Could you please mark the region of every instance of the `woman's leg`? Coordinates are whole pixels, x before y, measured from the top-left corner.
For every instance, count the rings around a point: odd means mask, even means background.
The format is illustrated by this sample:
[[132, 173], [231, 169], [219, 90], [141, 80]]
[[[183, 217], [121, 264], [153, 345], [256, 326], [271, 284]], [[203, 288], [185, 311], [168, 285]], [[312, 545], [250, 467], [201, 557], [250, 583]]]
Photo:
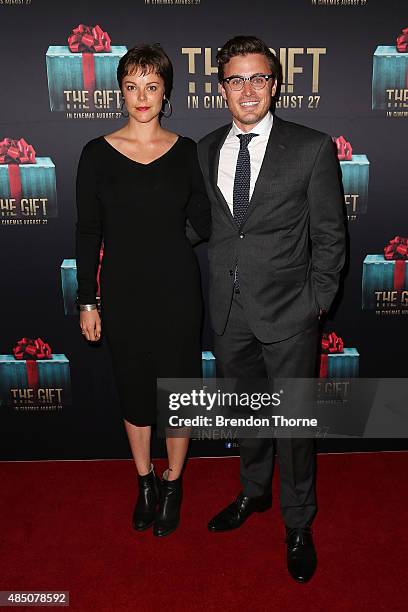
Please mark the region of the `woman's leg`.
[[169, 437], [166, 438], [167, 451], [168, 453], [169, 469], [164, 472], [161, 487], [158, 512], [155, 521], [153, 530], [154, 536], [165, 536], [170, 534], [177, 528], [180, 518], [180, 510], [182, 499], [182, 478], [181, 474], [187, 451], [189, 441], [189, 437]]
[[181, 474], [185, 460], [189, 442], [189, 437], [182, 438], [178, 437], [166, 437], [166, 443], [168, 456], [169, 468], [167, 479], [170, 481], [178, 479]]
[[134, 508], [132, 521], [134, 529], [139, 531], [143, 531], [153, 525], [157, 507], [159, 500], [159, 481], [151, 464], [150, 450], [151, 432], [151, 427], [147, 426], [143, 427], [134, 425], [129, 422], [124, 420], [127, 433], [138, 475], [139, 491], [135, 507]]
[[124, 421], [126, 430], [137, 471], [140, 476], [147, 475], [151, 469], [151, 453], [150, 449], [151, 439], [151, 426], [136, 426], [125, 420]]

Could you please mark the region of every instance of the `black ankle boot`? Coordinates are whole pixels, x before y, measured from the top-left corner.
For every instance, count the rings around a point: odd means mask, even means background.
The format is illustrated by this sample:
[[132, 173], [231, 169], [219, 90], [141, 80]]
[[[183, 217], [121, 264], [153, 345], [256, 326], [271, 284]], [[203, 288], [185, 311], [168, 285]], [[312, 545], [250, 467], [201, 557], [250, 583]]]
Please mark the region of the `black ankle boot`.
[[154, 471], [153, 467], [150, 472], [146, 475], [138, 477], [139, 485], [139, 492], [133, 515], [133, 527], [135, 530], [142, 531], [148, 528], [153, 524], [157, 506], [159, 499], [159, 490], [160, 482]]
[[179, 523], [180, 517], [180, 509], [182, 498], [182, 478], [181, 475], [178, 479], [171, 481], [163, 478], [160, 489], [159, 506], [156, 516], [153, 529], [153, 534], [159, 537], [168, 535], [175, 531]]

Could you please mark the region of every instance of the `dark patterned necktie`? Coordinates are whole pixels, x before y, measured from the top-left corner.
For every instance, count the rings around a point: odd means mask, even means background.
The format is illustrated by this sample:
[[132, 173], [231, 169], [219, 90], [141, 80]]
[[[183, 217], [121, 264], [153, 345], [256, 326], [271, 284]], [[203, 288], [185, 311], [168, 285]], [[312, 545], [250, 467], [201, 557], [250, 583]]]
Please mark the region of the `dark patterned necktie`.
[[[252, 133], [248, 134], [239, 134], [237, 135], [240, 140], [240, 148], [237, 161], [233, 190], [233, 215], [238, 227], [240, 227], [245, 217], [249, 204], [251, 170], [250, 165], [250, 156], [248, 148], [249, 143], [257, 134]], [[238, 276], [238, 268], [236, 265], [234, 276], [234, 291], [239, 293], [240, 291]]]
[[249, 205], [250, 183], [251, 174], [250, 161], [250, 156], [248, 148], [248, 145], [252, 138], [259, 134], [250, 133], [248, 134], [238, 134], [238, 138], [240, 139], [240, 148], [238, 156], [235, 174], [233, 190], [233, 215], [237, 225], [240, 227], [243, 221]]

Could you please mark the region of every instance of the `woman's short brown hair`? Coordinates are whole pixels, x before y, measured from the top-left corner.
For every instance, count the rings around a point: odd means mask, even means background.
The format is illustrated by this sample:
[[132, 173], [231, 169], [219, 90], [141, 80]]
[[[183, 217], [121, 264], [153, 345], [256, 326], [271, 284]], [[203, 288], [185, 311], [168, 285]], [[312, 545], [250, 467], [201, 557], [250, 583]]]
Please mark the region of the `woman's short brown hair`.
[[122, 83], [125, 76], [134, 73], [139, 67], [143, 74], [154, 72], [161, 76], [164, 82], [165, 94], [169, 99], [173, 85], [173, 68], [172, 63], [160, 44], [143, 44], [137, 45], [132, 48], [120, 59], [117, 70], [117, 79], [122, 92]]

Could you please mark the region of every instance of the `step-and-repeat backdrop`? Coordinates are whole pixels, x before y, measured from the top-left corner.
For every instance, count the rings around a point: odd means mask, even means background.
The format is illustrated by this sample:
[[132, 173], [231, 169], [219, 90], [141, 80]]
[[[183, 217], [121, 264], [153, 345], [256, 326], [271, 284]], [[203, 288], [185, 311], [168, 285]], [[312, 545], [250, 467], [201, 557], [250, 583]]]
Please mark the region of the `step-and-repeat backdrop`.
[[[0, 365], [0, 459], [106, 457], [129, 457], [129, 451], [120, 415], [109, 355], [103, 341], [97, 346], [86, 343], [80, 332], [75, 304], [76, 270], [74, 247], [76, 166], [82, 146], [90, 139], [117, 129], [123, 122], [115, 70], [120, 57], [137, 42], [160, 42], [174, 63], [173, 117], [164, 121], [167, 128], [196, 139], [228, 121], [230, 116], [218, 91], [215, 60], [216, 50], [231, 36], [251, 33], [265, 40], [281, 60], [284, 81], [276, 111], [281, 117], [330, 133], [336, 142], [342, 171], [349, 236], [348, 262], [343, 287], [323, 329], [327, 333], [321, 367], [322, 376], [404, 377], [407, 371], [408, 273], [407, 151], [408, 123], [408, 10], [403, 0], [222, 0], [89, 0], [85, 3], [74, 0], [0, 0], [1, 98], [0, 153], [0, 227], [2, 247]], [[319, 441], [321, 450], [406, 448], [405, 440]], [[237, 454], [237, 443], [232, 440], [194, 440], [190, 448], [193, 455]], [[206, 375], [212, 375], [211, 330], [207, 317], [203, 332], [203, 364]], [[196, 248], [202, 271], [204, 300], [207, 289], [206, 246]], [[162, 441], [154, 441], [154, 455], [163, 453]], [[81, 42], [92, 52], [83, 54]], [[134, 401], [138, 401], [137, 378]]]

